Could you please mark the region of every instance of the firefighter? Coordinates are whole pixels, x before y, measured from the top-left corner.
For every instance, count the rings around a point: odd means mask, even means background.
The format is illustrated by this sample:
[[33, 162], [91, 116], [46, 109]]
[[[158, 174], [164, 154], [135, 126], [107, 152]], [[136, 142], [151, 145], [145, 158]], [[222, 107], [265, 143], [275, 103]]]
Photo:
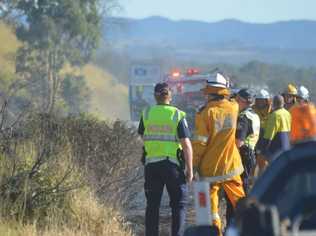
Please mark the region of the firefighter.
[[187, 200], [187, 182], [190, 183], [193, 177], [192, 162], [192, 147], [189, 138], [190, 135], [184, 112], [170, 105], [171, 99], [171, 91], [167, 83], [159, 83], [155, 86], [154, 93], [157, 104], [144, 110], [141, 117], [138, 132], [143, 137], [144, 143], [145, 184], [144, 185], [147, 202], [145, 221], [145, 236], [159, 236], [159, 209], [164, 186], [166, 186], [170, 200], [170, 206], [172, 210], [172, 236], [178, 236], [183, 235], [185, 220], [185, 207]]
[[284, 98], [280, 95], [276, 95], [273, 99], [273, 111], [268, 115], [268, 119], [266, 125], [264, 134], [263, 141], [259, 148], [261, 152], [264, 156], [267, 161], [272, 161], [274, 157], [275, 157], [283, 151], [290, 149], [290, 143], [289, 136], [291, 125], [291, 116], [289, 112], [284, 108]]
[[[255, 112], [259, 115], [260, 121], [260, 130], [259, 139], [257, 145], [258, 146], [263, 142], [264, 131], [265, 129], [268, 116], [271, 111], [272, 106], [271, 101], [271, 97], [268, 91], [264, 89], [261, 89], [256, 95], [255, 99], [255, 103], [253, 107]], [[257, 164], [259, 172], [258, 175], [262, 174], [268, 163], [267, 162], [260, 153], [260, 151], [257, 146], [256, 151], [256, 156]]]
[[238, 113], [238, 103], [228, 100], [230, 93], [228, 87], [228, 81], [221, 73], [217, 73], [207, 80], [207, 84], [203, 91], [208, 96], [208, 104], [198, 112], [195, 119], [195, 131], [193, 145], [194, 154], [193, 159], [193, 166], [198, 172], [199, 176], [202, 181], [208, 181], [210, 184], [210, 196], [213, 225], [218, 227], [221, 232], [221, 220], [219, 214], [219, 201], [218, 194], [220, 189], [223, 188], [235, 209], [237, 201], [245, 196], [242, 181], [240, 175], [244, 171], [237, 146], [235, 137]]
[[292, 118], [292, 122], [290, 135], [291, 143], [293, 144], [315, 138], [316, 134], [316, 110], [314, 104], [310, 100], [309, 95], [309, 91], [304, 86], [300, 86], [298, 90], [297, 100], [297, 104], [290, 109], [290, 111]]
[[297, 89], [295, 85], [290, 83], [287, 87], [282, 94], [282, 95], [284, 99], [284, 108], [288, 110], [296, 103]]
[[248, 193], [250, 189], [250, 182], [253, 175], [256, 164], [255, 149], [257, 142], [259, 138], [260, 128], [260, 119], [258, 115], [253, 111], [252, 106], [254, 102], [254, 93], [249, 89], [241, 89], [237, 94], [236, 100], [239, 106], [239, 114], [237, 123], [236, 138], [236, 143], [240, 153], [244, 169], [244, 171], [241, 175], [245, 192]]

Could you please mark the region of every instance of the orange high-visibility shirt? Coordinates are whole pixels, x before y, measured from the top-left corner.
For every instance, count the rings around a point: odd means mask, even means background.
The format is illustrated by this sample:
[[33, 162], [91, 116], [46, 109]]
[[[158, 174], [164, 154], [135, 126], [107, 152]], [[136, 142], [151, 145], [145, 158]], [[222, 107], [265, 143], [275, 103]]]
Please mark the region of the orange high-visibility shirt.
[[307, 103], [305, 104], [297, 104], [291, 108], [290, 112], [292, 117], [292, 122], [290, 135], [290, 139], [292, 143], [294, 143], [315, 137], [316, 135], [316, 109], [313, 103]]

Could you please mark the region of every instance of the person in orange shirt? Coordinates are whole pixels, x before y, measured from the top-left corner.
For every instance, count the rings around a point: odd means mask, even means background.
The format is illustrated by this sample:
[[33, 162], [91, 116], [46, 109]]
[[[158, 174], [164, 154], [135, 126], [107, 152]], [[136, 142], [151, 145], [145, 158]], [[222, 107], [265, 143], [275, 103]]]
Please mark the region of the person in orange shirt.
[[237, 201], [245, 196], [242, 180], [240, 176], [244, 170], [236, 143], [235, 135], [236, 131], [238, 112], [238, 104], [234, 101], [228, 100], [230, 93], [228, 88], [229, 86], [228, 78], [217, 72], [214, 76], [210, 76], [203, 91], [207, 95], [208, 101], [207, 105], [200, 110], [196, 115], [195, 120], [195, 130], [194, 137], [192, 141], [193, 149], [193, 166], [198, 172], [200, 180], [210, 182], [210, 191], [211, 209], [213, 221], [213, 225], [218, 227], [221, 232], [221, 220], [219, 214], [219, 205], [218, 192], [222, 187], [227, 195], [229, 200], [235, 209]]
[[297, 104], [292, 107], [290, 111], [292, 118], [290, 137], [291, 144], [295, 144], [307, 140], [314, 139], [316, 135], [316, 109], [314, 105], [309, 98], [309, 91], [304, 86], [300, 86], [298, 90], [297, 100]]

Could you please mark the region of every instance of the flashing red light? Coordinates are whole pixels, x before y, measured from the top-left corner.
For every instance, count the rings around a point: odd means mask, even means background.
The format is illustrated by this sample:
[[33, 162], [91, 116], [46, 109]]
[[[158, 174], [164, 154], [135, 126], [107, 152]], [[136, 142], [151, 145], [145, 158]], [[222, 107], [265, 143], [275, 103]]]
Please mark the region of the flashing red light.
[[198, 69], [194, 68], [189, 68], [187, 71], [187, 75], [191, 75], [198, 74], [199, 73]]
[[172, 72], [172, 76], [175, 77], [179, 77], [180, 76], [180, 72], [178, 71], [174, 71], [176, 72]]

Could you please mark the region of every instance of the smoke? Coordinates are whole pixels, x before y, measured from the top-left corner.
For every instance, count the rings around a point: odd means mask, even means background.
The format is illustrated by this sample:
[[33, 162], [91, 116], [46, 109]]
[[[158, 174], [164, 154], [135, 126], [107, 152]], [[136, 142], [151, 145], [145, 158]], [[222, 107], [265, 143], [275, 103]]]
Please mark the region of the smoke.
[[89, 109], [89, 112], [98, 116], [104, 119], [117, 120], [115, 119], [128, 120], [129, 118], [128, 93], [127, 86], [117, 82], [117, 81], [112, 75], [96, 66], [92, 65], [88, 65], [83, 68], [83, 74], [85, 75], [87, 84], [91, 91], [91, 105]]

